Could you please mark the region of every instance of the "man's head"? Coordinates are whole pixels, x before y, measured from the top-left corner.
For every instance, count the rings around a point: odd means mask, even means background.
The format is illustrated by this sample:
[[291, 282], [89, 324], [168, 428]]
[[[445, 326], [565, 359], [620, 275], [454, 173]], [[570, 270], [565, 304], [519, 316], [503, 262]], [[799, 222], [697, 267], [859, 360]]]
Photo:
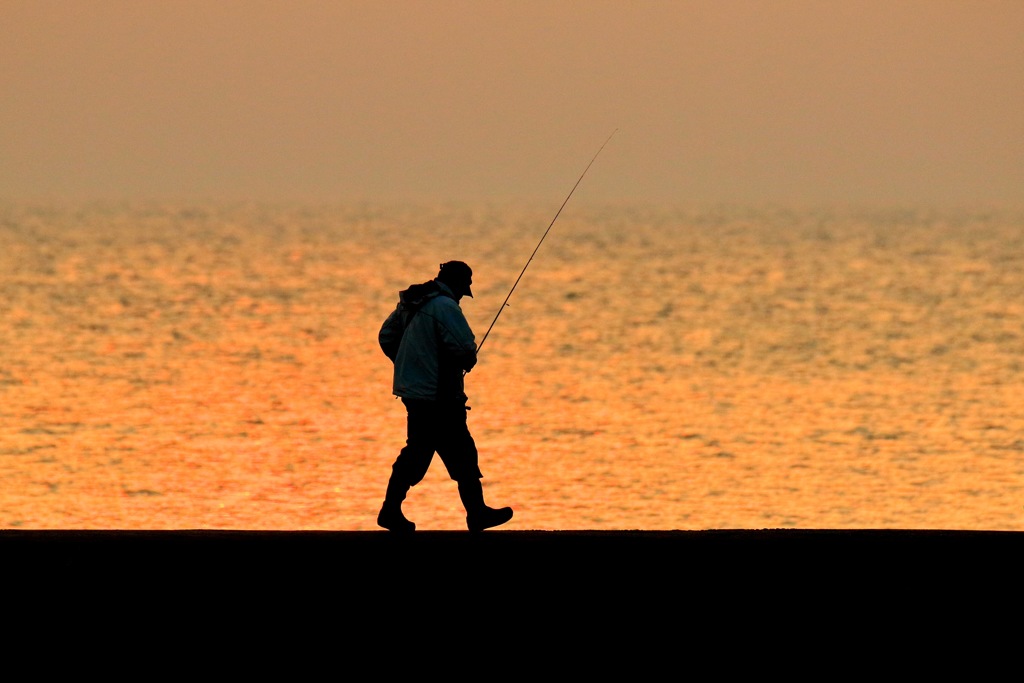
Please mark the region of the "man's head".
[[441, 264], [437, 279], [447, 285], [459, 297], [465, 295], [472, 298], [473, 294], [471, 290], [472, 278], [472, 270], [467, 264], [461, 261], [451, 261]]

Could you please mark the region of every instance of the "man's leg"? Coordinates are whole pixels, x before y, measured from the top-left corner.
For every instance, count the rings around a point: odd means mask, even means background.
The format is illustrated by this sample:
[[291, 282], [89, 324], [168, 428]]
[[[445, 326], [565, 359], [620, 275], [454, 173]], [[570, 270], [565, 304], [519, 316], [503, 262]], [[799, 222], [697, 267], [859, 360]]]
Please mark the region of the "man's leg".
[[468, 428], [466, 409], [463, 403], [446, 404], [442, 409], [443, 413], [439, 422], [444, 425], [437, 443], [437, 452], [445, 465], [451, 478], [457, 482], [459, 494], [467, 514], [467, 525], [470, 531], [479, 531], [508, 522], [514, 516], [511, 507], [497, 509], [488, 507], [484, 501], [481, 479], [482, 475], [478, 463], [478, 452], [473, 438]]
[[401, 506], [410, 487], [396, 477], [394, 471], [389, 480], [384, 501], [377, 517], [377, 522], [379, 526], [394, 532], [411, 532], [415, 530], [415, 523], [407, 519], [402, 511]]
[[377, 518], [378, 525], [391, 531], [404, 532], [413, 532], [416, 524], [405, 518], [401, 506], [410, 488], [420, 482], [426, 474], [435, 451], [436, 427], [435, 407], [432, 402], [402, 399], [407, 411], [407, 441], [392, 467], [392, 473], [388, 483], [384, 502]]
[[467, 526], [470, 531], [476, 532], [503, 524], [511, 520], [513, 516], [513, 511], [511, 507], [491, 508], [484, 503], [482, 484], [479, 478], [473, 478], [457, 481], [459, 494], [467, 513]]

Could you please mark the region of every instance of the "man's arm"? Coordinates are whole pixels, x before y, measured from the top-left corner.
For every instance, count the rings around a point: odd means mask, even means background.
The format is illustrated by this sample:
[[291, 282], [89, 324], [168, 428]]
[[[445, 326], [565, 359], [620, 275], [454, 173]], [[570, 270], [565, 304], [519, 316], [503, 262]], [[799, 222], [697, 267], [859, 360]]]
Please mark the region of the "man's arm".
[[451, 299], [439, 298], [444, 300], [441, 307], [442, 313], [438, 319], [440, 331], [440, 341], [445, 353], [451, 358], [458, 367], [467, 372], [475, 366], [477, 359], [475, 337], [458, 303]]

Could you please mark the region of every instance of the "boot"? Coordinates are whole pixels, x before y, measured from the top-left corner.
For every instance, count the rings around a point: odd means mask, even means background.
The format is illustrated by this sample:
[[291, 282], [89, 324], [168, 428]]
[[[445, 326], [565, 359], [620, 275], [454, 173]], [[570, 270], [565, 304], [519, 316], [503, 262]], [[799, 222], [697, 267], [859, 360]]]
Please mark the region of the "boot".
[[513, 512], [511, 507], [491, 508], [484, 504], [482, 485], [479, 479], [465, 480], [457, 483], [460, 497], [467, 512], [467, 527], [472, 532], [477, 532], [506, 523], [513, 518]]
[[384, 502], [377, 518], [378, 525], [393, 532], [414, 532], [415, 524], [404, 516], [401, 506], [410, 487], [398, 482], [392, 477], [389, 481]]

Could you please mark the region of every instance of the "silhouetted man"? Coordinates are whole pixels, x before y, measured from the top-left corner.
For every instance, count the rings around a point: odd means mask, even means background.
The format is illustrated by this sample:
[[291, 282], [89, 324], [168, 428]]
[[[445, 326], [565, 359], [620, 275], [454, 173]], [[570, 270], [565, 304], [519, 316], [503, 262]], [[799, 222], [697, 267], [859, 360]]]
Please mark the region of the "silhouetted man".
[[462, 296], [472, 297], [472, 269], [460, 260], [442, 263], [436, 279], [420, 284], [415, 284], [399, 293], [399, 304], [382, 325], [378, 340], [383, 351], [394, 364], [393, 393], [402, 399], [407, 411], [407, 442], [393, 464], [384, 502], [377, 518], [377, 525], [394, 532], [412, 532], [416, 525], [404, 516], [401, 506], [409, 490], [424, 478], [435, 453], [440, 457], [451, 479], [457, 482], [459, 494], [467, 514], [466, 520], [469, 531], [479, 531], [508, 522], [514, 516], [511, 507], [491, 508], [484, 503], [477, 449], [467, 424], [467, 397], [464, 391], [464, 376], [477, 362], [475, 337], [459, 305]]

